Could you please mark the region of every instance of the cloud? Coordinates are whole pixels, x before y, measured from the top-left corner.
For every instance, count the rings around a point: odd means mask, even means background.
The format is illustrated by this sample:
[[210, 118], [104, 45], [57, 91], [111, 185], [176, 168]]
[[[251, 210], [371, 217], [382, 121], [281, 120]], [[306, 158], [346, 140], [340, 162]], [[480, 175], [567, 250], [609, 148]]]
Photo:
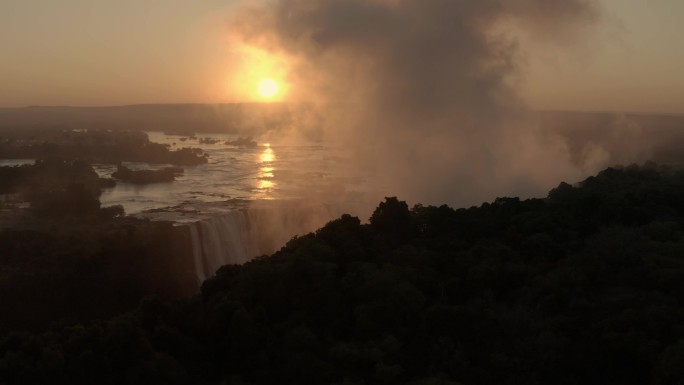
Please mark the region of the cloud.
[[571, 162], [562, 142], [538, 135], [516, 90], [521, 75], [520, 54], [524, 52], [523, 41], [536, 40], [550, 47], [557, 41], [566, 42], [598, 20], [601, 11], [595, 2], [587, 0], [282, 0], [245, 4], [233, 16], [230, 28], [234, 36], [245, 44], [289, 58], [288, 82], [293, 85], [290, 99], [317, 105], [317, 121], [329, 140], [346, 145], [353, 151], [358, 166], [375, 168], [383, 194], [398, 195], [416, 202], [462, 205], [480, 202], [499, 195], [542, 194], [561, 179], [577, 177], [580, 171]]

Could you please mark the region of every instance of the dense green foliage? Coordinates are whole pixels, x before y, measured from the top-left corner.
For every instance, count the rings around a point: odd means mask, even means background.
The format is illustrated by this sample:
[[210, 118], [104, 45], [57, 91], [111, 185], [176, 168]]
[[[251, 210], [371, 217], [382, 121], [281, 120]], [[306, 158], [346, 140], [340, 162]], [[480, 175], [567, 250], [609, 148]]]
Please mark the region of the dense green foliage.
[[86, 321], [98, 317], [108, 317], [133, 309], [145, 295], [154, 293], [164, 298], [174, 298], [194, 292], [197, 286], [191, 263], [185, 256], [185, 251], [191, 248], [183, 232], [168, 223], [152, 222], [123, 217], [124, 212], [121, 206], [101, 207], [99, 199], [102, 185], [111, 185], [113, 180], [100, 178], [90, 165], [78, 160], [49, 159], [36, 161], [33, 165], [0, 168], [0, 193], [12, 195], [10, 202], [0, 202], [0, 333], [9, 330], [35, 330], [44, 328], [54, 321]]
[[15, 194], [22, 200], [30, 203], [30, 210], [36, 217], [56, 219], [69, 218], [77, 218], [81, 220], [88, 217], [94, 219], [106, 219], [124, 214], [122, 206], [101, 209], [99, 199], [102, 187], [112, 186], [115, 182], [110, 179], [100, 178], [90, 165], [80, 160], [72, 160], [68, 161], [57, 158], [38, 159], [34, 164], [10, 167], [0, 167], [0, 194]]
[[225, 266], [202, 285], [200, 296], [169, 304], [153, 299], [143, 301], [136, 312], [110, 320], [54, 329], [42, 334], [7, 334], [0, 342], [0, 383], [113, 384], [441, 384], [682, 384], [684, 371], [684, 172], [650, 166], [608, 169], [574, 187], [563, 183], [542, 199], [503, 198], [468, 209], [417, 206], [412, 209], [394, 197], [381, 202], [366, 226], [352, 216], [343, 216], [312, 234], [294, 239], [272, 256], [262, 257], [241, 266]]
[[104, 222], [82, 224], [59, 222], [35, 224], [32, 228], [0, 230], [0, 334], [12, 330], [43, 330], [56, 321], [68, 323], [82, 322], [103, 317], [110, 317], [133, 309], [144, 296], [153, 293], [161, 298], [172, 299], [196, 290], [196, 283], [190, 262], [174, 249], [183, 246], [178, 237], [178, 230], [167, 223], [159, 223], [130, 219], [118, 219]]

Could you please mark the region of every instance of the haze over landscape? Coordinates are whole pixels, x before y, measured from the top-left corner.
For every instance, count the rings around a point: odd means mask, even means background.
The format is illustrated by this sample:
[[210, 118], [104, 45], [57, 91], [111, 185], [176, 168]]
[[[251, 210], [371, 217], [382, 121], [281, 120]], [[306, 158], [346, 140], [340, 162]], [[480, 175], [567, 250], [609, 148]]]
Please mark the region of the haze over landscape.
[[672, 0], [250, 0], [159, 1], [0, 0], [0, 384], [8, 384], [366, 384], [455, 385], [466, 384], [681, 384], [684, 378], [684, 79], [684, 50], [680, 42], [684, 2]]
[[[566, 138], [547, 133], [555, 127], [542, 127], [529, 111], [546, 110], [663, 113], [684, 113], [684, 87], [677, 72], [684, 61], [684, 54], [676, 49], [681, 2], [661, 0], [647, 4], [636, 1], [488, 1], [466, 4], [435, 1], [425, 3], [381, 1], [321, 2], [209, 1], [195, 4], [179, 1], [140, 4], [135, 2], [84, 4], [80, 2], [7, 1], [2, 4], [3, 43], [0, 106], [98, 106], [171, 103], [207, 103], [215, 107], [176, 106], [179, 111], [124, 113], [91, 112], [66, 118], [37, 112], [23, 112], [34, 119], [12, 119], [12, 111], [0, 115], [0, 124], [80, 124], [79, 129], [96, 123], [102, 128], [134, 126], [165, 131], [184, 125], [229, 133], [241, 129], [234, 109], [221, 103], [285, 103], [298, 111], [280, 122], [278, 138], [305, 136], [348, 147], [359, 168], [373, 167], [382, 178], [379, 196], [398, 193], [414, 202], [470, 205], [504, 194], [529, 196], [543, 194], [560, 179], [577, 180], [614, 162], [639, 162], [654, 154], [617, 154], [618, 148], [605, 149], [606, 143], [594, 143], [581, 150], [583, 159], [568, 153]], [[613, 125], [627, 124], [642, 130], [642, 123], [617, 116]], [[269, 96], [260, 93], [265, 80], [272, 88]], [[651, 147], [652, 137], [640, 139]]]

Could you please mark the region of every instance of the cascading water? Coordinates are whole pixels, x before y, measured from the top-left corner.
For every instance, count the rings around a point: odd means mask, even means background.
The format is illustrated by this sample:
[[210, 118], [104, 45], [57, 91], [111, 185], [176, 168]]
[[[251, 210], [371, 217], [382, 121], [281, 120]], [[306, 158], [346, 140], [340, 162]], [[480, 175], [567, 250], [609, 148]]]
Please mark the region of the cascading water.
[[209, 218], [190, 224], [189, 226], [193, 244], [192, 248], [196, 274], [200, 282], [212, 275], [221, 266], [227, 264], [237, 264], [246, 262], [250, 258], [256, 256], [259, 252], [259, 247], [253, 240], [251, 234], [252, 230], [245, 218], [245, 210], [237, 210], [226, 214]]
[[194, 257], [194, 266], [198, 281], [201, 282], [206, 279], [206, 275], [204, 271], [204, 267], [203, 254], [201, 242], [198, 230], [194, 223], [188, 226], [191, 236], [193, 259]]
[[[257, 145], [242, 146], [233, 144], [239, 138], [233, 134], [203, 134], [202, 138], [148, 132], [149, 140], [176, 149], [188, 146], [201, 149], [209, 156], [207, 164], [184, 167], [184, 172], [171, 183], [158, 183], [146, 185], [132, 185], [124, 182], [104, 191], [100, 199], [103, 205], [122, 205], [127, 214], [146, 219], [173, 222], [182, 232], [182, 246], [178, 250], [186, 258], [184, 268], [188, 278], [201, 282], [213, 275], [220, 266], [227, 264], [242, 264], [257, 256], [275, 252], [294, 236], [314, 231], [344, 213], [366, 217], [381, 195], [371, 196], [376, 182], [369, 171], [339, 167], [348, 161], [348, 154], [340, 148], [330, 147], [302, 139], [281, 138], [274, 132], [266, 137], [274, 143], [266, 142]], [[110, 165], [96, 165], [96, 169], [102, 177], [110, 177], [117, 167]], [[154, 169], [160, 166], [141, 163], [130, 163], [132, 169]]]
[[255, 202], [250, 207], [238, 209], [215, 215], [193, 223], [188, 224], [192, 245], [193, 256], [196, 275], [199, 283], [213, 275], [219, 267], [228, 264], [242, 264], [258, 256], [272, 253], [287, 243], [292, 237], [313, 231], [343, 213], [341, 209], [328, 205], [305, 203], [298, 200], [288, 202]]

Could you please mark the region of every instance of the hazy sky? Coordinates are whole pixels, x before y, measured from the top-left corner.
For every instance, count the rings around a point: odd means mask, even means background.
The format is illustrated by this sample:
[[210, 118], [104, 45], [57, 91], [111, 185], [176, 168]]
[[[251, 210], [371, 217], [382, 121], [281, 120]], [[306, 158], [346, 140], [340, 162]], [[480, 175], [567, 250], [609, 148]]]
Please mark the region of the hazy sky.
[[[227, 20], [236, 1], [226, 0], [189, 1], [185, 0], [110, 1], [98, 0], [0, 0], [0, 107], [35, 105], [104, 105], [189, 102], [210, 103], [239, 101], [251, 98], [238, 88], [252, 88], [252, 79], [242, 81], [250, 83], [236, 86], [236, 76], [246, 63], [243, 53], [230, 46]], [[681, 43], [681, 19], [684, 14], [684, 2], [680, 0], [603, 0], [604, 15], [599, 28], [581, 44], [569, 42], [567, 46], [545, 47], [523, 47], [525, 60], [520, 81], [525, 97], [532, 108], [660, 112], [684, 113], [684, 47]]]

